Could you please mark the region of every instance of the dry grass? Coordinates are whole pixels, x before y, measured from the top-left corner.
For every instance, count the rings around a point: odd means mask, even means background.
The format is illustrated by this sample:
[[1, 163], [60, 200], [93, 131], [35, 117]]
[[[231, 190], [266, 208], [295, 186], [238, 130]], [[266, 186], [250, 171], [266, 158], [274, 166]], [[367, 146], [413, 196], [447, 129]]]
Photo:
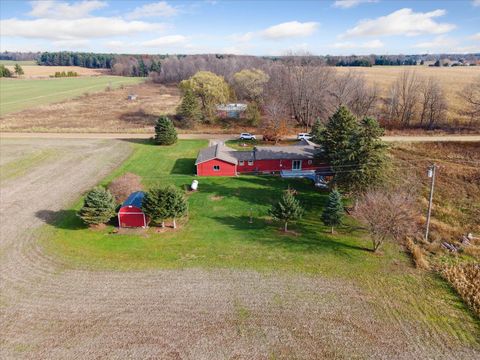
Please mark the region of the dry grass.
[[480, 264], [464, 264], [448, 266], [445, 266], [442, 271], [443, 276], [448, 280], [465, 301], [479, 317], [480, 315]]
[[449, 106], [449, 119], [454, 120], [459, 118], [457, 114], [458, 110], [462, 108], [463, 104], [457, 93], [474, 80], [476, 77], [480, 77], [480, 66], [466, 67], [440, 67], [442, 68], [423, 66], [375, 66], [370, 68], [364, 67], [337, 67], [338, 72], [341, 73], [352, 71], [363, 74], [369, 83], [378, 85], [381, 91], [381, 96], [385, 96], [390, 86], [404, 70], [414, 70], [418, 75], [426, 78], [433, 77], [439, 81], [445, 91]]
[[[76, 72], [81, 76], [95, 76], [108, 74], [111, 71], [108, 69], [93, 69], [76, 66], [49, 66], [27, 65], [22, 65], [24, 72], [23, 78], [43, 78], [48, 77], [55, 74], [55, 72], [60, 72], [64, 71], [67, 72], [71, 71]], [[14, 71], [14, 65], [8, 65], [6, 66], [9, 70]]]
[[[153, 124], [160, 114], [172, 114], [181, 99], [177, 88], [150, 83], [143, 83], [139, 85], [128, 86], [113, 90], [88, 95], [88, 94], [73, 99], [58, 103], [43, 105], [16, 113], [7, 114], [2, 117], [1, 126], [2, 131], [88, 132], [153, 132]], [[138, 94], [137, 100], [131, 101], [127, 100], [127, 96], [132, 93]]]
[[428, 262], [421, 247], [416, 244], [415, 243], [411, 238], [407, 238], [406, 243], [407, 250], [409, 251], [412, 256], [414, 262], [416, 267], [421, 269], [428, 270], [430, 267]]

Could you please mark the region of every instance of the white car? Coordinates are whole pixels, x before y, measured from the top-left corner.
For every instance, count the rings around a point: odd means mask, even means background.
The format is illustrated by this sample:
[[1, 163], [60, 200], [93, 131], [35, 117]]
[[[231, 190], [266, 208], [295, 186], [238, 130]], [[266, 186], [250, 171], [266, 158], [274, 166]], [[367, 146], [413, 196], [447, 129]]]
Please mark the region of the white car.
[[312, 138], [311, 134], [307, 133], [300, 133], [297, 135], [297, 139], [300, 140], [304, 139], [306, 140], [310, 140]]
[[242, 140], [256, 140], [256, 139], [255, 135], [253, 135], [249, 133], [241, 133], [239, 139]]

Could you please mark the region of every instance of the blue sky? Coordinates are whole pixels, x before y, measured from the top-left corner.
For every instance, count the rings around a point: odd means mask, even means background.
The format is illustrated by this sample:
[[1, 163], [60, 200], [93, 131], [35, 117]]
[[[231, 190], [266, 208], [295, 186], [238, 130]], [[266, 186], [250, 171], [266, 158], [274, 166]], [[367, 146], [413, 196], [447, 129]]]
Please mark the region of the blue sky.
[[326, 1], [213, 1], [112, 1], [22, 1], [0, 0], [0, 51], [52, 51], [65, 50], [130, 53], [180, 53], [184, 54], [203, 53], [225, 53], [263, 55], [281, 55], [288, 51], [308, 51], [314, 54], [324, 55], [426, 53], [451, 52], [455, 53], [480, 52], [480, 0], [454, 1], [337, 0]]

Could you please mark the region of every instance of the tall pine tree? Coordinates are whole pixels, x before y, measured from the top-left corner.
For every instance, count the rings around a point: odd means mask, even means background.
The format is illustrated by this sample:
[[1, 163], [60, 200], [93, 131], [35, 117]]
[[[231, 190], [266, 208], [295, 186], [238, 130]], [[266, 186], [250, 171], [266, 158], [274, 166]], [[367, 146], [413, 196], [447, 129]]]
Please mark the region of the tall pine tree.
[[377, 121], [371, 118], [365, 118], [359, 123], [353, 114], [344, 106], [340, 106], [336, 112], [332, 115], [321, 133], [321, 138], [320, 142], [324, 150], [322, 154], [330, 164], [335, 175], [334, 180], [336, 185], [345, 192], [359, 194], [376, 185], [382, 180], [387, 162], [385, 150], [385, 145], [382, 141], [383, 129], [379, 126]]
[[172, 122], [168, 117], [164, 116], [160, 116], [155, 125], [155, 142], [160, 145], [171, 145], [177, 142], [177, 133], [174, 126]]
[[84, 203], [77, 215], [88, 225], [94, 225], [106, 223], [115, 215], [116, 202], [112, 194], [107, 190], [101, 187], [96, 187], [87, 193], [84, 199]]
[[284, 192], [279, 202], [273, 205], [269, 212], [272, 217], [277, 220], [284, 222], [284, 231], [287, 232], [288, 230], [288, 222], [299, 220], [303, 216], [304, 210], [301, 205], [299, 201], [294, 197], [293, 191], [289, 189]]
[[326, 205], [323, 211], [321, 218], [323, 223], [327, 226], [331, 226], [331, 233], [334, 234], [334, 227], [339, 226], [342, 222], [342, 218], [344, 214], [344, 210], [342, 202], [341, 195], [337, 190], [333, 190], [330, 194]]
[[157, 186], [152, 188], [146, 192], [142, 202], [142, 209], [146, 216], [147, 215], [150, 220], [155, 223], [161, 223], [161, 226], [164, 227], [164, 221], [169, 215], [167, 211], [166, 203], [167, 193], [164, 187]]
[[181, 102], [177, 109], [177, 113], [187, 125], [189, 125], [198, 120], [200, 116], [200, 112], [198, 102], [196, 96], [190, 88], [187, 88], [184, 92]]

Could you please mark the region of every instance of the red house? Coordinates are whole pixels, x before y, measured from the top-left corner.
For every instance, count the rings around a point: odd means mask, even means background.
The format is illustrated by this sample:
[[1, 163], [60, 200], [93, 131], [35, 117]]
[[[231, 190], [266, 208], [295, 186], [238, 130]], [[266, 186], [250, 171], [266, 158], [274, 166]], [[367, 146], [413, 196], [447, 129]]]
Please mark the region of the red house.
[[141, 208], [143, 199], [144, 197], [144, 193], [140, 191], [131, 194], [125, 201], [122, 205], [118, 213], [118, 221], [119, 227], [147, 227], [147, 218]]
[[268, 146], [256, 147], [250, 151], [237, 151], [222, 144], [213, 145], [200, 151], [195, 164], [197, 169], [197, 175], [202, 176], [233, 176], [242, 173], [281, 173], [286, 176], [309, 172], [314, 174], [318, 171], [330, 172], [329, 166], [324, 162], [320, 161], [316, 155], [321, 151], [319, 146], [307, 140], [301, 140], [297, 144], [289, 146]]

